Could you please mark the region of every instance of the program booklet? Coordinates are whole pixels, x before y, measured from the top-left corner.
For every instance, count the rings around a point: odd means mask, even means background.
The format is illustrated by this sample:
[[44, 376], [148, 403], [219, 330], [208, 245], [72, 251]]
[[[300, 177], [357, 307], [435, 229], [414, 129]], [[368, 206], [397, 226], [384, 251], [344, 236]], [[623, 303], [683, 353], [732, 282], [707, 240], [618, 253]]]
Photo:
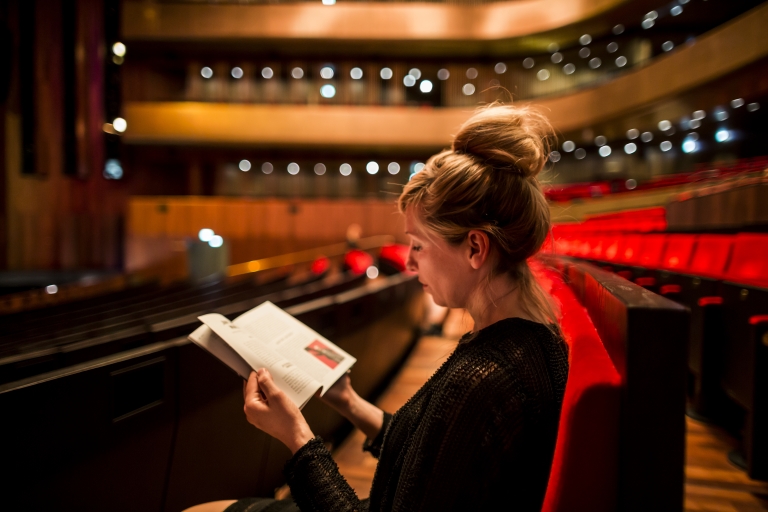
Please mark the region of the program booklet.
[[340, 378], [347, 372], [357, 360], [352, 356], [301, 322], [272, 303], [267, 301], [231, 321], [219, 314], [207, 314], [197, 318], [204, 324], [189, 335], [189, 339], [222, 361], [246, 380], [253, 369], [268, 368], [276, 384], [301, 409], [319, 390], [321, 396]]

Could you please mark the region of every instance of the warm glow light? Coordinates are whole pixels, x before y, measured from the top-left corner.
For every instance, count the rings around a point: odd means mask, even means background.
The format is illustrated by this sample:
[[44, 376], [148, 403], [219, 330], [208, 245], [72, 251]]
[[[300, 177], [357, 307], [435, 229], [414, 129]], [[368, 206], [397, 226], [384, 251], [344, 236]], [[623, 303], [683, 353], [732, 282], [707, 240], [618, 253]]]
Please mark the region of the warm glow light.
[[672, 143], [669, 141], [664, 141], [660, 143], [660, 147], [661, 151], [666, 152], [672, 149]]
[[570, 63], [567, 64], [563, 66], [563, 71], [566, 75], [570, 75], [574, 73], [576, 68], [574, 64]]
[[537, 72], [537, 77], [540, 81], [544, 81], [548, 79], [550, 76], [550, 72], [546, 69], [542, 69]]
[[298, 174], [300, 170], [300, 168], [298, 164], [294, 162], [292, 162], [287, 166], [287, 170], [289, 174], [294, 175]]
[[117, 42], [113, 44], [112, 49], [114, 55], [120, 57], [124, 57], [126, 53], [126, 46], [121, 42]]
[[475, 86], [472, 84], [468, 83], [463, 86], [462, 89], [463, 94], [469, 96], [474, 94], [475, 90]]
[[213, 230], [208, 228], [204, 228], [199, 231], [198, 236], [200, 241], [205, 242], [209, 242], [215, 234]]
[[634, 143], [629, 143], [624, 146], [624, 150], [626, 154], [631, 154], [635, 153], [637, 149], [637, 145]]
[[389, 80], [393, 77], [393, 73], [392, 69], [391, 69], [387, 67], [381, 69], [380, 73], [380, 77], [385, 80]]
[[655, 22], [653, 19], [647, 18], [642, 21], [641, 25], [643, 29], [649, 29], [654, 26]]
[[640, 133], [639, 134], [639, 130], [633, 128], [627, 131], [626, 135], [628, 139], [633, 140], [639, 137]]
[[340, 173], [344, 176], [348, 176], [352, 173], [352, 169], [351, 165], [347, 163], [342, 163], [339, 169]]
[[357, 80], [361, 79], [363, 76], [363, 71], [360, 67], [355, 67], [351, 69], [350, 74], [351, 78]]
[[627, 180], [626, 179], [625, 185], [628, 190], [634, 190], [637, 186], [637, 182], [635, 179], [631, 179], [631, 178]]
[[328, 6], [330, 6], [335, 5], [336, 1], [337, 0], [322, 0], [322, 4]]
[[747, 106], [747, 111], [750, 112], [754, 112], [758, 110], [759, 110], [760, 106], [759, 103], [755, 102], [751, 103], [750, 102]]
[[692, 118], [694, 120], [701, 120], [705, 118], [706, 114], [704, 110], [698, 110], [693, 113]]
[[291, 76], [295, 79], [299, 79], [303, 78], [304, 74], [304, 73], [303, 69], [299, 67], [296, 67], [291, 70]]
[[334, 86], [330, 84], [324, 84], [320, 89], [320, 93], [323, 98], [332, 98], [336, 95], [336, 90]]
[[319, 163], [314, 166], [314, 171], [316, 175], [324, 175], [326, 172], [326, 167], [323, 163]]
[[595, 57], [590, 60], [589, 63], [590, 68], [595, 69], [599, 68], [601, 66], [602, 62], [600, 58]]
[[406, 87], [411, 87], [416, 84], [416, 79], [411, 75], [409, 74], [404, 77], [403, 82]]
[[723, 109], [719, 109], [721, 110], [717, 110], [714, 114], [715, 119], [719, 121], [723, 121], [728, 119], [729, 115], [727, 111]]
[[263, 78], [267, 79], [271, 79], [274, 75], [273, 71], [270, 67], [266, 67], [262, 69], [261, 74]]
[[592, 37], [588, 34], [583, 34], [579, 39], [580, 45], [581, 43], [584, 47], [592, 42]]
[[596, 137], [595, 136], [594, 143], [598, 146], [604, 146], [607, 142], [606, 136], [600, 135]]
[[334, 75], [334, 69], [329, 66], [325, 66], [320, 70], [320, 74], [323, 79], [332, 79]]
[[535, 63], [534, 59], [529, 57], [523, 60], [523, 67], [527, 69], [532, 69], [535, 64]]
[[399, 173], [400, 169], [400, 165], [396, 162], [391, 162], [388, 166], [387, 168], [389, 173], [393, 175], [395, 175]]
[[420, 89], [422, 93], [428, 93], [432, 91], [433, 87], [433, 85], [431, 81], [427, 80], [423, 80], [420, 84]]
[[674, 5], [670, 10], [670, 14], [673, 16], [677, 16], [683, 12], [683, 7], [679, 5]]
[[574, 142], [569, 140], [563, 143], [562, 146], [563, 151], [568, 152], [572, 152], [575, 148], [576, 147]]
[[374, 279], [378, 277], [379, 273], [379, 271], [377, 267], [372, 265], [367, 268], [366, 272], [366, 276], [370, 279]]
[[650, 132], [644, 132], [641, 134], [641, 138], [642, 142], [647, 143], [653, 140], [653, 134]]
[[674, 47], [674, 43], [671, 41], [664, 41], [666, 42], [662, 43], [661, 47], [663, 51], [667, 52], [671, 51]]
[[477, 78], [478, 74], [478, 72], [476, 68], [468, 68], [466, 72], [466, 77], [469, 79], [473, 79]]
[[420, 78], [421, 78], [422, 73], [421, 72], [418, 68], [413, 68], [409, 71], [408, 75], [412, 76], [413, 78], [417, 80]]
[[442, 68], [437, 73], [438, 78], [441, 80], [447, 80], [450, 76], [450, 72], [446, 69]]
[[242, 69], [239, 67], [233, 67], [231, 71], [231, 76], [236, 79], [238, 79], [242, 78], [244, 74]]
[[606, 48], [609, 53], [615, 53], [618, 49], [618, 45], [616, 42], [612, 42], [608, 44]]
[[223, 244], [223, 238], [219, 235], [214, 235], [208, 242], [209, 246], [213, 248], [218, 248], [222, 246]]
[[47, 285], [45, 289], [47, 294], [55, 294], [58, 292], [58, 288], [57, 285], [53, 284], [54, 285]]
[[366, 166], [366, 170], [369, 174], [373, 175], [378, 173], [379, 169], [379, 166], [377, 162], [373, 161], [370, 161]]
[[745, 104], [745, 102], [743, 98], [736, 98], [730, 102], [732, 108], [739, 108]]
[[558, 63], [562, 62], [563, 58], [562, 54], [558, 52], [556, 52], [551, 55], [550, 59], [552, 63], [558, 64]]
[[586, 156], [586, 150], [582, 148], [577, 148], [574, 153], [574, 157], [579, 160], [584, 159]]
[[612, 31], [615, 35], [619, 35], [623, 33], [625, 29], [624, 25], [620, 24], [618, 24], [613, 27]]
[[425, 166], [424, 162], [420, 162], [416, 161], [418, 162], [413, 162], [411, 166], [411, 174], [415, 174], [421, 171]]
[[724, 142], [730, 139], [730, 132], [726, 129], [719, 129], [715, 134], [715, 140], [718, 142]]
[[494, 70], [497, 74], [502, 74], [506, 72], [507, 68], [506, 64], [501, 62], [500, 62], [495, 65]]
[[206, 66], [201, 69], [201, 75], [203, 78], [210, 79], [213, 75], [213, 70], [209, 67]]
[[616, 66], [619, 67], [624, 67], [627, 63], [628, 62], [626, 57], [622, 56], [619, 56], [615, 61]]
[[244, 159], [240, 161], [238, 166], [240, 170], [244, 172], [248, 172], [251, 168], [251, 163], [248, 159]]
[[585, 58], [589, 57], [591, 54], [591, 52], [589, 48], [588, 47], [584, 47], [580, 49], [578, 53], [580, 57]]
[[112, 123], [114, 130], [120, 133], [124, 133], [127, 128], [127, 124], [126, 120], [120, 117], [114, 119]]
[[599, 152], [600, 156], [605, 157], [609, 156], [611, 154], [611, 150], [610, 146], [605, 145], [600, 147]]
[[274, 168], [272, 164], [269, 162], [265, 162], [261, 167], [262, 172], [267, 175], [272, 173]]
[[667, 120], [663, 120], [658, 123], [658, 128], [662, 131], [666, 131], [673, 127], [672, 126], [671, 122]]
[[561, 158], [561, 154], [557, 151], [552, 151], [549, 156], [549, 160], [554, 163], [558, 162]]

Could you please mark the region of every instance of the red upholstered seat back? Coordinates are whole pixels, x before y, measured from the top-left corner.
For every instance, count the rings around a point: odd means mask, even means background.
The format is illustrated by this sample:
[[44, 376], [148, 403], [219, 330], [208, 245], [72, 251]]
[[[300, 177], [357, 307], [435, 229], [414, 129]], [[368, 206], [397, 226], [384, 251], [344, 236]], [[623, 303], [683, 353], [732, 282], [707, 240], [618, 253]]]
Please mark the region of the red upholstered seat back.
[[729, 235], [700, 235], [698, 239], [691, 263], [686, 273], [704, 276], [722, 277], [729, 259], [733, 242], [733, 237]]
[[673, 234], [669, 236], [668, 242], [661, 263], [661, 268], [671, 270], [685, 271], [688, 267], [694, 248], [696, 241], [696, 235]]
[[736, 235], [732, 254], [724, 277], [728, 280], [746, 284], [754, 284], [762, 286], [768, 285], [768, 235], [755, 233], [743, 233]]
[[621, 379], [585, 309], [568, 286], [552, 271], [544, 271], [542, 283], [561, 304], [562, 314], [561, 325], [569, 347], [570, 370], [565, 393], [553, 463], [542, 512], [572, 512], [576, 511], [605, 512], [616, 510], [617, 490], [620, 393]]
[[640, 266], [648, 268], [659, 268], [667, 241], [667, 235], [659, 234], [650, 234], [643, 237], [643, 242], [642, 249], [639, 254], [638, 263]]

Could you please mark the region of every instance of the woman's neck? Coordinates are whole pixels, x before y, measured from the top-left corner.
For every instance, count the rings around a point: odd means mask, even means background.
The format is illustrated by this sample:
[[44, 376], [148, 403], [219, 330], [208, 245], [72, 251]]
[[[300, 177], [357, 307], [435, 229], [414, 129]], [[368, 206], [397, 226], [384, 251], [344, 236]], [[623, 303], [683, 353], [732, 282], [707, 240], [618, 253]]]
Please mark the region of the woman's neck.
[[491, 279], [489, 284], [480, 286], [467, 306], [467, 310], [474, 322], [474, 331], [476, 332], [506, 318], [517, 317], [533, 320], [523, 309], [520, 302], [520, 293], [519, 286], [506, 275], [501, 275]]

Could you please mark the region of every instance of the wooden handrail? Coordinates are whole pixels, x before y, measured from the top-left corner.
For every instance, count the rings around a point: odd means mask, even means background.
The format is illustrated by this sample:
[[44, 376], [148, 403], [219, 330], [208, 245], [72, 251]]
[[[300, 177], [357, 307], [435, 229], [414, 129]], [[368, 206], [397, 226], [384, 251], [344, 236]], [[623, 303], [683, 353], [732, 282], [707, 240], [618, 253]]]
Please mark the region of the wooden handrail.
[[[284, 266], [312, 261], [320, 255], [328, 257], [340, 256], [350, 249], [350, 245], [345, 242], [317, 248], [304, 250], [277, 256], [269, 257], [242, 263], [231, 265], [226, 269], [229, 276], [234, 276], [251, 273]], [[380, 247], [384, 245], [395, 241], [394, 237], [390, 235], [381, 235], [364, 238], [356, 242], [356, 248], [363, 250], [368, 250]]]

